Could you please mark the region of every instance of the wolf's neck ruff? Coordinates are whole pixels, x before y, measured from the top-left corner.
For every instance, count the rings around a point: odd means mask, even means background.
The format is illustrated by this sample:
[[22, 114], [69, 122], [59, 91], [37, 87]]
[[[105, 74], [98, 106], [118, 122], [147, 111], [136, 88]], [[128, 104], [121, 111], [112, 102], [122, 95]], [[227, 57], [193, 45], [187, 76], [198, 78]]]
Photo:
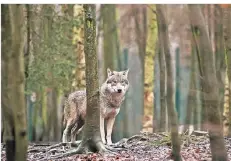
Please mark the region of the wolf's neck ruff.
[[101, 89], [100, 96], [102, 100], [107, 106], [107, 107], [112, 108], [120, 108], [121, 105], [124, 99], [124, 95], [121, 95], [123, 94], [117, 96], [113, 96], [111, 93], [107, 92], [106, 91]]

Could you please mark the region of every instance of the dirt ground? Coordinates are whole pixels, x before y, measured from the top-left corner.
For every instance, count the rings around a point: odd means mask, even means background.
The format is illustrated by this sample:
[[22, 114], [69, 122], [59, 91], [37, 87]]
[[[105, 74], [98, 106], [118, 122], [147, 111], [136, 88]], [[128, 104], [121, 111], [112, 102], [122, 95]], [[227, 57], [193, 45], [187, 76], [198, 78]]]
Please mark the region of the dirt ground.
[[[113, 161], [117, 160], [126, 161], [161, 161], [159, 160], [167, 161], [172, 160], [171, 153], [171, 143], [169, 135], [166, 133], [149, 133], [145, 132], [127, 139], [123, 139], [119, 142], [113, 145], [117, 147], [122, 147], [122, 150], [118, 150], [118, 154], [109, 154], [111, 153], [103, 154], [98, 154], [94, 153], [90, 154], [73, 155], [69, 157], [65, 157], [60, 159], [48, 159], [54, 155], [60, 155], [70, 150], [70, 147], [69, 145], [64, 146], [60, 144], [48, 143], [38, 143], [30, 144], [28, 151], [28, 161], [48, 160], [70, 161]], [[181, 151], [182, 160], [191, 161], [207, 161], [211, 160], [211, 154], [209, 144], [208, 134], [204, 134], [199, 137], [197, 133], [189, 136], [187, 135], [181, 135], [182, 146]], [[231, 160], [231, 138], [225, 138], [225, 143], [227, 148], [228, 156], [229, 160]], [[2, 156], [1, 160], [4, 161], [6, 160], [5, 151], [5, 146], [3, 143], [1, 147], [1, 152]], [[73, 149], [76, 147], [71, 147]]]

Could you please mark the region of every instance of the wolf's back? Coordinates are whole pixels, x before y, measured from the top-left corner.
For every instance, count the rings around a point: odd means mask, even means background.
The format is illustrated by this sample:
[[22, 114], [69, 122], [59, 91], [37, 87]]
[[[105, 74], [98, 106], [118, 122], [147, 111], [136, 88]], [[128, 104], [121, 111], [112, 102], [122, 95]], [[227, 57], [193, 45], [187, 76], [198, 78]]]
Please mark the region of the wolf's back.
[[83, 91], [76, 91], [70, 94], [66, 99], [64, 105], [64, 113], [63, 126], [65, 127], [68, 120], [71, 119], [76, 119], [71, 117], [77, 117], [80, 113], [81, 115], [81, 111], [84, 111], [86, 108], [85, 101], [86, 103], [86, 92], [85, 90]]

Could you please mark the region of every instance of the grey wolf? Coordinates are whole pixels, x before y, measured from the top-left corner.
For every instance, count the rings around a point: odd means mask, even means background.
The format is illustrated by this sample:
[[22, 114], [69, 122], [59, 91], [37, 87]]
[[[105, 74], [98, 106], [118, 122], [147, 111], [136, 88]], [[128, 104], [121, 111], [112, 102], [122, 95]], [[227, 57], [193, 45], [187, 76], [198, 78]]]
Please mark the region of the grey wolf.
[[[127, 91], [129, 87], [128, 75], [129, 69], [124, 71], [111, 71], [108, 67], [107, 72], [107, 76], [106, 80], [99, 89], [100, 93], [100, 132], [103, 143], [108, 145], [112, 144], [111, 136], [115, 118], [119, 112]], [[77, 134], [81, 131], [84, 124], [86, 113], [86, 90], [81, 91], [75, 91], [69, 95], [65, 102], [64, 109], [64, 121], [63, 123], [65, 128], [63, 132], [62, 142], [68, 142], [68, 137], [71, 133], [71, 142], [74, 142]], [[107, 135], [105, 140], [105, 134], [104, 123], [107, 119], [107, 124], [106, 129]]]

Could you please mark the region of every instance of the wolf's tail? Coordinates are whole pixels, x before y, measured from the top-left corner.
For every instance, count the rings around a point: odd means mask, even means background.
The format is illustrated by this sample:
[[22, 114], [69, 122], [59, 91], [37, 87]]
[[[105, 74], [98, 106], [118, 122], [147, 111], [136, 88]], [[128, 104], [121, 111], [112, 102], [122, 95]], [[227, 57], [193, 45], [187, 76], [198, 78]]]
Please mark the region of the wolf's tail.
[[64, 95], [61, 101], [62, 111], [62, 116], [63, 124], [63, 128], [61, 129], [64, 129], [66, 125], [67, 121], [65, 117], [65, 106], [67, 106], [68, 100], [67, 101], [68, 97], [68, 94], [64, 94]]

